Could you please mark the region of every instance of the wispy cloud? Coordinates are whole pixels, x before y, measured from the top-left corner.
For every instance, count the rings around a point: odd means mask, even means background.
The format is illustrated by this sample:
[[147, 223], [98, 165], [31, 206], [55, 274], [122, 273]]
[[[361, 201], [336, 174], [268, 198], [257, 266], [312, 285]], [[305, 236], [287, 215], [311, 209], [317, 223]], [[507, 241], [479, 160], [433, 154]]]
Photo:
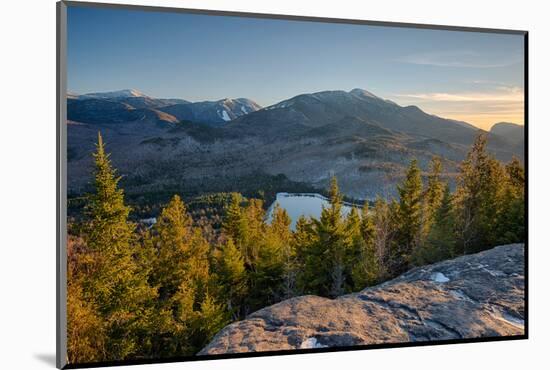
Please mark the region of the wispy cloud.
[[524, 91], [522, 87], [503, 84], [494, 84], [490, 90], [469, 90], [453, 92], [406, 93], [394, 94], [390, 97], [398, 103], [404, 105], [412, 104], [417, 105], [427, 112], [440, 116], [468, 122], [484, 129], [489, 129], [495, 122], [504, 121], [519, 123], [523, 123], [524, 105]]
[[514, 56], [510, 58], [501, 60], [497, 60], [493, 57], [489, 59], [480, 53], [468, 50], [457, 50], [455, 51], [429, 52], [425, 53], [420, 53], [408, 55], [398, 60], [399, 62], [420, 65], [443, 67], [468, 68], [493, 68], [510, 66], [518, 63], [522, 60], [520, 56]]
[[523, 88], [515, 87], [503, 86], [498, 88], [493, 92], [467, 92], [453, 93], [445, 92], [423, 93], [395, 94], [396, 97], [419, 100], [448, 102], [520, 102], [524, 100]]

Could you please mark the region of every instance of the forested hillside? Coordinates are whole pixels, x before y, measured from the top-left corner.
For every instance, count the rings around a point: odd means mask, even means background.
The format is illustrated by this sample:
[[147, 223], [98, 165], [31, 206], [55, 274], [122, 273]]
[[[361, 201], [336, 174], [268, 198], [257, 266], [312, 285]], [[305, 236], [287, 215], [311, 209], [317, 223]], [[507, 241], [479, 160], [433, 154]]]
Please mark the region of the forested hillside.
[[[223, 199], [223, 208], [218, 215], [219, 231], [214, 238], [210, 229], [194, 220], [179, 194], [171, 194], [171, 200], [164, 205], [154, 225], [148, 228], [130, 221], [132, 209], [127, 205], [119, 176], [112, 165], [100, 134], [93, 158], [93, 190], [82, 199], [83, 217], [76, 218], [69, 226], [68, 253], [68, 361], [72, 363], [195, 355], [227, 324], [261, 308], [298, 295], [311, 294], [332, 298], [388, 280], [414, 267], [490, 248], [497, 245], [525, 241], [524, 170], [520, 161], [515, 158], [505, 165], [486, 152], [487, 136], [480, 134], [460, 165], [454, 192], [442, 177], [442, 160], [436, 156], [431, 159], [429, 174], [424, 181], [417, 159], [411, 161], [396, 190], [397, 198], [378, 197], [371, 208], [366, 202], [361, 212], [354, 209], [345, 218], [341, 211], [343, 197], [339, 189], [337, 177], [332, 177], [328, 191], [330, 202], [319, 218], [299, 218], [294, 232], [290, 227], [291, 220], [284, 209], [276, 208], [270, 223], [266, 221], [265, 208], [261, 199], [232, 192]], [[200, 206], [195, 203], [193, 212], [200, 212]]]

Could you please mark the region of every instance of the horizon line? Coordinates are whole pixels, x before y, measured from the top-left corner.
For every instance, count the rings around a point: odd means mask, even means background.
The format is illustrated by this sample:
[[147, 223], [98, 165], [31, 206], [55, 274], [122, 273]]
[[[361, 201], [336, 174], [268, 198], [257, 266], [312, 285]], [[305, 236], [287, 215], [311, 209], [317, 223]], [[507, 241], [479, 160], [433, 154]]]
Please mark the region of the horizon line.
[[[168, 97], [162, 97], [150, 95], [137, 88], [127, 88], [97, 91], [92, 91], [81, 93], [67, 90], [66, 94], [69, 95], [82, 96], [96, 94], [105, 94], [124, 91], [135, 92], [143, 96], [134, 96], [137, 97], [145, 97], [155, 99], [179, 99], [184, 100], [190, 103], [218, 102], [230, 99], [230, 100], [245, 99], [250, 100], [261, 107], [260, 110], [279, 104], [284, 101], [292, 99], [301, 95], [308, 95], [325, 92], [344, 92], [349, 94], [354, 90], [360, 90], [368, 93], [381, 100], [394, 103], [403, 108], [410, 107], [414, 107], [418, 108], [427, 114], [449, 120], [465, 123], [482, 130], [489, 132], [494, 125], [501, 123], [507, 123], [524, 126], [524, 122], [512, 122], [505, 120], [496, 120], [487, 128], [483, 128], [478, 125], [462, 119], [454, 118], [444, 115], [440, 115], [430, 112], [418, 104], [400, 104], [390, 99], [386, 99], [366, 89], [360, 87], [356, 87], [349, 90], [340, 89], [330, 90], [322, 90], [311, 92], [304, 92], [293, 95], [292, 96], [265, 106], [258, 103], [253, 98], [245, 97], [226, 97], [217, 99], [195, 100], [190, 100], [186, 98], [174, 96]], [[438, 100], [425, 100], [429, 102], [435, 102]], [[400, 94], [394, 94], [394, 96], [400, 96]]]

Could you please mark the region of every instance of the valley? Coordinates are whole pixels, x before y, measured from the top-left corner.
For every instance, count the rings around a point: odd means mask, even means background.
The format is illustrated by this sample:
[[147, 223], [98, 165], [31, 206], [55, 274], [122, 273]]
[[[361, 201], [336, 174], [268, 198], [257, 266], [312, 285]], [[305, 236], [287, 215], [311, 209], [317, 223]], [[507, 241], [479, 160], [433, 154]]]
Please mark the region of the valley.
[[[90, 190], [91, 155], [99, 132], [104, 136], [129, 198], [155, 208], [155, 202], [166, 202], [172, 193], [178, 193], [188, 200], [205, 193], [240, 191], [248, 196], [266, 195], [265, 204], [270, 204], [278, 192], [324, 192], [332, 175], [339, 179], [342, 193], [351, 199], [374, 200], [378, 195], [388, 199], [395, 196], [395, 184], [401, 181], [410, 158], [417, 158], [423, 172], [434, 155], [442, 158], [445, 178], [453, 187], [458, 167], [479, 130], [472, 125], [427, 114], [415, 106], [403, 107], [361, 89], [349, 91], [327, 91], [299, 95], [265, 108], [245, 98], [193, 103], [180, 99], [155, 99], [133, 90], [68, 96], [68, 197], [77, 198]], [[502, 161], [509, 161], [513, 156], [523, 159], [523, 126], [510, 124], [495, 125], [495, 132], [488, 132], [488, 150]], [[143, 217], [155, 216], [143, 213]]]

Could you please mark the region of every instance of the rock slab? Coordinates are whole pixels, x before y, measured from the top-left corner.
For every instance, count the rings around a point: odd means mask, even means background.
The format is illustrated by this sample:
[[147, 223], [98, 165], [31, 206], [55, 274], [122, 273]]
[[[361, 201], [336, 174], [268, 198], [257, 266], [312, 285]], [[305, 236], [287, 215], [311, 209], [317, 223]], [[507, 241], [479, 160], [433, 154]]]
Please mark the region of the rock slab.
[[233, 323], [221, 330], [198, 355], [203, 355], [332, 347], [389, 343], [413, 342], [518, 335], [524, 334], [524, 244], [512, 244], [498, 247], [477, 254], [465, 256], [412, 270], [397, 278], [374, 287], [367, 288], [359, 292], [332, 299], [309, 295], [293, 298], [262, 309], [248, 316], [245, 320]]

